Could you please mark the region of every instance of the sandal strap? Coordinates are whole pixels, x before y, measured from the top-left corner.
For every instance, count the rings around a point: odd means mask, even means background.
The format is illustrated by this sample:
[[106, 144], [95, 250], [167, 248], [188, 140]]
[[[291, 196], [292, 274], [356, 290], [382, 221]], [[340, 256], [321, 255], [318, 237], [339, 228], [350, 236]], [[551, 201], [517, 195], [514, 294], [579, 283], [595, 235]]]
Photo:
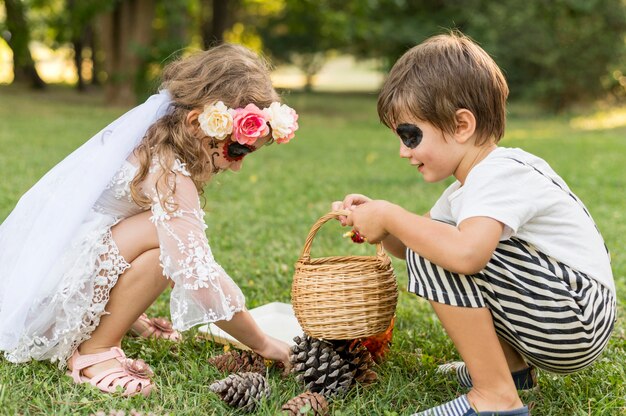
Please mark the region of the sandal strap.
[[[126, 396], [141, 392], [151, 385], [151, 380], [144, 378], [134, 376], [130, 374], [122, 367], [116, 367], [118, 368], [109, 369], [95, 375], [90, 381], [91, 385], [103, 391], [111, 393], [116, 391], [119, 386], [124, 390], [122, 394]], [[144, 394], [149, 393], [149, 391], [144, 393]]]
[[79, 372], [83, 369], [102, 362], [112, 359], [117, 359], [121, 361], [126, 358], [125, 354], [119, 347], [113, 347], [109, 350], [101, 353], [80, 355], [77, 350], [73, 356], [72, 365], [73, 373], [77, 371]]
[[89, 381], [92, 386], [100, 388], [100, 386], [107, 387], [115, 380], [125, 375], [126, 373], [121, 366], [108, 369], [104, 370], [94, 375]]

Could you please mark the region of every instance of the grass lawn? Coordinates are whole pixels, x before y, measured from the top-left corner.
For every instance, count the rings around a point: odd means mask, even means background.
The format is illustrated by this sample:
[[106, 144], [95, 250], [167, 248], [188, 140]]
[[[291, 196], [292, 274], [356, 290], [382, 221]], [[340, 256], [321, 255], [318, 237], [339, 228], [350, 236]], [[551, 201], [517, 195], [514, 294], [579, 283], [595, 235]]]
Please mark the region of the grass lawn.
[[[296, 139], [287, 146], [272, 146], [249, 158], [242, 172], [221, 175], [205, 189], [207, 232], [216, 258], [243, 289], [249, 309], [272, 301], [290, 302], [290, 287], [295, 263], [312, 224], [329, 209], [330, 202], [354, 191], [380, 199], [388, 199], [420, 214], [428, 210], [448, 183], [426, 184], [407, 162], [398, 158], [398, 147], [391, 133], [378, 122], [374, 95], [290, 94], [285, 95], [286, 101], [300, 112], [300, 130]], [[549, 116], [524, 105], [512, 106], [503, 146], [523, 148], [547, 160], [588, 206], [612, 253], [619, 300], [619, 319], [608, 347], [594, 366], [574, 375], [560, 376], [539, 372], [539, 389], [521, 394], [524, 402], [532, 405], [534, 415], [626, 415], [626, 231], [626, 127], [584, 131], [571, 121], [574, 115]], [[136, 397], [129, 399], [104, 395], [85, 386], [76, 386], [51, 363], [41, 361], [16, 366], [0, 358], [0, 414], [86, 414], [113, 409], [179, 415], [236, 414], [208, 390], [209, 383], [224, 376], [206, 363], [206, 359], [223, 351], [223, 346], [196, 339], [193, 329], [181, 345], [150, 341], [125, 340], [123, 346], [130, 357], [142, 358], [153, 366], [158, 391], [149, 398]], [[81, 96], [69, 90], [54, 88], [45, 93], [35, 93], [10, 86], [0, 88], [0, 221], [7, 216], [21, 195], [51, 167], [126, 109], [104, 107], [98, 93]], [[394, 262], [401, 291], [391, 354], [377, 370], [380, 379], [374, 385], [356, 389], [332, 405], [333, 415], [403, 415], [447, 401], [464, 392], [457, 384], [435, 375], [436, 365], [459, 358], [427, 302], [406, 292], [407, 277], [403, 262]], [[337, 224], [328, 224], [318, 233], [313, 245], [312, 255], [374, 254], [374, 247], [353, 245], [340, 237], [343, 231]], [[302, 390], [292, 378], [285, 380], [273, 373], [268, 376], [274, 392], [256, 414], [276, 415], [281, 405]], [[167, 292], [151, 308], [150, 315], [169, 315]]]

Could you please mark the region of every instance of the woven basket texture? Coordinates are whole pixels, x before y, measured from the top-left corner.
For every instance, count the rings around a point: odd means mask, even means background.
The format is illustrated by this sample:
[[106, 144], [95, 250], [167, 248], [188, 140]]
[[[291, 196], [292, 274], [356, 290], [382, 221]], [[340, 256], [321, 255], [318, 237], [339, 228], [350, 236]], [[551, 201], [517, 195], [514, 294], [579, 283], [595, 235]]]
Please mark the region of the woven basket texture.
[[305, 333], [315, 338], [331, 340], [354, 339], [373, 335], [386, 331], [395, 312], [398, 294], [396, 280], [390, 258], [386, 254], [381, 244], [376, 244], [377, 252], [375, 256], [340, 256], [311, 258], [310, 253], [312, 242], [317, 232], [324, 223], [346, 213], [341, 211], [325, 214], [311, 228], [300, 257], [296, 264], [291, 296], [294, 313]]

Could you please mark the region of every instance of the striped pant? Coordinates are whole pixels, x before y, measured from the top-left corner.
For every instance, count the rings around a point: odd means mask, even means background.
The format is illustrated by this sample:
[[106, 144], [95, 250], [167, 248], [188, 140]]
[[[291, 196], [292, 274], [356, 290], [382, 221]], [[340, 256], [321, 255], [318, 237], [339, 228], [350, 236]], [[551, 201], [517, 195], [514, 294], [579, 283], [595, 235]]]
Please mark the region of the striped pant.
[[459, 307], [486, 307], [490, 309], [498, 336], [508, 342], [530, 363], [545, 370], [557, 373], [571, 373], [590, 365], [600, 354], [608, 342], [616, 317], [616, 301], [610, 290], [591, 278], [543, 254], [524, 241], [513, 238], [499, 244], [490, 261], [482, 272], [470, 276], [452, 273], [430, 262], [408, 248], [406, 254], [409, 282], [408, 290], [431, 301]]

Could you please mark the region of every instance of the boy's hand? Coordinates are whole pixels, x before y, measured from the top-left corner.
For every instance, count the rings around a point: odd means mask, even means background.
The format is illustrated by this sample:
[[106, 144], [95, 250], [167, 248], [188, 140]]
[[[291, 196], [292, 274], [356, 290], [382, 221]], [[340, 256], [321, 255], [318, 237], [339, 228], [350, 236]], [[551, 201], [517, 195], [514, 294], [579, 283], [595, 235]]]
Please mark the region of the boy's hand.
[[[331, 204], [332, 211], [343, 210], [351, 210], [358, 206], [371, 201], [369, 197], [359, 194], [350, 194], [345, 197], [343, 201], [336, 201]], [[341, 216], [337, 218], [341, 222], [342, 226], [347, 226], [347, 220], [346, 216]]]
[[369, 243], [374, 244], [379, 242], [386, 238], [389, 234], [385, 227], [385, 219], [390, 203], [383, 200], [368, 201], [370, 202], [363, 202], [357, 206], [351, 208], [351, 213], [346, 220], [346, 225], [352, 225], [362, 236], [366, 238]]

